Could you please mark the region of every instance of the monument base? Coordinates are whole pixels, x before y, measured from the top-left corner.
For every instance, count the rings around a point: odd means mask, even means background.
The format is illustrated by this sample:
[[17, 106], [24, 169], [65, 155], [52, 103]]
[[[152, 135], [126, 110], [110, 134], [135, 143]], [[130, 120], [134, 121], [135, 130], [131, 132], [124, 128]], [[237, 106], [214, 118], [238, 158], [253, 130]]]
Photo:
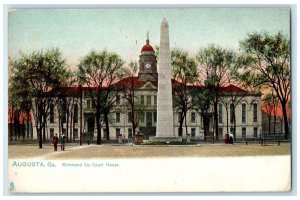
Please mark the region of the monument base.
[[149, 137], [149, 141], [154, 142], [167, 142], [165, 143], [174, 142], [182, 142], [182, 137], [171, 136], [169, 137], [158, 137], [154, 136], [156, 137]]

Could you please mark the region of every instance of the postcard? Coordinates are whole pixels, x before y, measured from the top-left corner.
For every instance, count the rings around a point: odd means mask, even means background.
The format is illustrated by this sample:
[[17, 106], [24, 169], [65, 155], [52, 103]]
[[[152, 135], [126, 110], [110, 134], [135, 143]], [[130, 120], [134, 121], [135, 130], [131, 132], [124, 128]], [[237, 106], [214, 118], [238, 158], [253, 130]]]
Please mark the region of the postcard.
[[8, 190], [10, 194], [61, 193], [108, 193], [210, 192], [290, 192], [292, 188], [291, 141], [292, 136], [291, 119], [291, 7], [277, 7], [231, 7], [125, 8], [65, 9], [21, 8], [8, 10], [8, 133]]

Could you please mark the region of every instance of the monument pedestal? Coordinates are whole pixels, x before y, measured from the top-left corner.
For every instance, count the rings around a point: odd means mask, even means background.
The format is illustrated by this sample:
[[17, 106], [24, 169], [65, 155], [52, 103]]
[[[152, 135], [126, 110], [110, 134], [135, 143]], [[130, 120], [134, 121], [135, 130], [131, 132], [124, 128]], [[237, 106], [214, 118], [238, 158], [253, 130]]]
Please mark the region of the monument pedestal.
[[172, 142], [182, 142], [182, 137], [170, 136], [162, 137], [164, 136], [154, 136], [156, 137], [151, 137], [148, 139], [152, 142], [167, 142], [165, 143]]
[[135, 136], [135, 144], [138, 145], [142, 143], [143, 143], [143, 135], [139, 134]]

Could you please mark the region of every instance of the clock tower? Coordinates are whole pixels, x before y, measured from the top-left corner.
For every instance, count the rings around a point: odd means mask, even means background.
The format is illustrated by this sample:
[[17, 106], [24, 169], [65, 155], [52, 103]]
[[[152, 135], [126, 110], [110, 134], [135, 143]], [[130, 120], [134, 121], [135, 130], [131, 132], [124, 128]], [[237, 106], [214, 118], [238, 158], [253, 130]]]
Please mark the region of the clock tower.
[[157, 72], [157, 62], [155, 52], [153, 48], [149, 43], [149, 32], [147, 32], [147, 37], [146, 44], [142, 47], [141, 51], [141, 55], [139, 57], [139, 71], [138, 75], [140, 80], [147, 81], [153, 81], [157, 80], [158, 77]]

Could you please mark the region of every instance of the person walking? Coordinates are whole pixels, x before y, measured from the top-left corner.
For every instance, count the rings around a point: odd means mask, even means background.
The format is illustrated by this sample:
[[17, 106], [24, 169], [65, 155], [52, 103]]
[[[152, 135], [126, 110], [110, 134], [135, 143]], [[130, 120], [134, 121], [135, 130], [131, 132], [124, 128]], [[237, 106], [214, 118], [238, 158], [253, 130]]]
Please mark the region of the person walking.
[[229, 135], [229, 144], [233, 144], [233, 140], [234, 136], [233, 137], [232, 131]]
[[64, 151], [65, 149], [65, 144], [66, 140], [65, 142], [66, 138], [64, 134], [62, 134], [61, 137], [61, 150]]
[[52, 143], [54, 144], [54, 151], [57, 151], [58, 137], [56, 132], [55, 135], [54, 135]]
[[229, 144], [229, 134], [227, 132], [225, 135], [224, 142], [225, 144]]

